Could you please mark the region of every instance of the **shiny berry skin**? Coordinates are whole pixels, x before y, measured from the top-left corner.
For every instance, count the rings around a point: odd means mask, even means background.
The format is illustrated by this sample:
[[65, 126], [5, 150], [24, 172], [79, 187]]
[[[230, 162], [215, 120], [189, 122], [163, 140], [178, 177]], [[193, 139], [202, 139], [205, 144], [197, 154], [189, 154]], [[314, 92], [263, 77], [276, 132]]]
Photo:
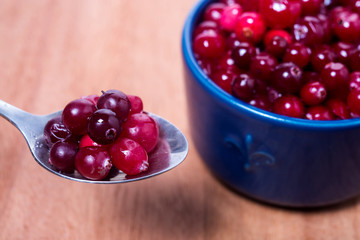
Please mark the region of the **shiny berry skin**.
[[311, 55], [310, 61], [312, 67], [315, 71], [320, 73], [323, 69], [326, 64], [331, 62], [335, 62], [337, 58], [337, 57], [336, 53], [332, 50], [332, 48], [327, 45], [320, 45], [314, 49]]
[[130, 101], [125, 93], [122, 92], [117, 90], [109, 90], [105, 92], [99, 97], [97, 104], [97, 108], [100, 109], [108, 109], [114, 112], [118, 117], [121, 121], [125, 121], [127, 118], [130, 111], [131, 105]]
[[323, 2], [323, 0], [301, 0], [301, 12], [303, 16], [309, 15], [313, 15], [319, 12], [321, 6]]
[[86, 133], [88, 122], [89, 117], [96, 111], [96, 109], [95, 105], [91, 102], [87, 100], [83, 99], [76, 99], [67, 104], [64, 109], [62, 113], [62, 119], [64, 124], [73, 134], [78, 135], [82, 135]]
[[289, 62], [285, 62], [278, 64], [275, 68], [272, 77], [272, 82], [273, 86], [281, 92], [286, 93], [297, 93], [300, 89], [302, 85], [302, 70], [298, 66], [293, 63]]
[[142, 99], [138, 96], [132, 95], [127, 95], [128, 99], [129, 99], [131, 108], [130, 109], [130, 114], [139, 113], [143, 112], [143, 103]]
[[241, 5], [237, 4], [232, 4], [227, 6], [223, 9], [222, 14], [220, 20], [220, 25], [226, 30], [231, 31], [235, 29], [235, 25], [237, 20], [242, 13], [243, 12], [242, 9]]
[[135, 141], [131, 139], [125, 138], [119, 138], [111, 147], [109, 151], [111, 155], [114, 166], [125, 173], [129, 175], [135, 175], [148, 170], [149, 164], [148, 159], [148, 155], [144, 148], [140, 144]]
[[271, 78], [271, 74], [276, 66], [278, 64], [276, 59], [268, 53], [264, 52], [261, 52], [253, 57], [251, 61], [250, 68], [250, 72], [254, 77], [266, 82], [267, 81]]
[[79, 148], [87, 147], [89, 146], [102, 147], [104, 146], [92, 140], [88, 134], [85, 135], [84, 134], [80, 140], [79, 144]]
[[237, 36], [240, 41], [247, 41], [253, 43], [257, 43], [261, 41], [266, 29], [266, 26], [264, 21], [261, 15], [255, 12], [244, 12], [238, 19], [235, 26], [235, 30], [234, 30]]
[[360, 14], [360, 0], [353, 0], [351, 4], [350, 5], [353, 11], [359, 14]]
[[92, 140], [100, 144], [109, 144], [115, 141], [119, 135], [121, 131], [122, 122], [118, 117], [112, 110], [108, 109], [99, 109], [93, 113], [89, 120], [87, 130], [88, 134]]
[[91, 180], [102, 180], [107, 177], [109, 173], [112, 166], [111, 158], [108, 152], [103, 149], [104, 148], [91, 146], [92, 147], [88, 147], [80, 148], [76, 155], [75, 162], [75, 167], [78, 172], [84, 177]]
[[281, 58], [285, 52], [288, 46], [288, 45], [287, 41], [283, 38], [279, 36], [274, 36], [266, 46], [266, 52], [277, 58]]
[[211, 78], [215, 84], [228, 93], [232, 94], [231, 93], [231, 85], [233, 80], [235, 76], [233, 72], [226, 70], [228, 69], [220, 69], [211, 74]]
[[357, 115], [360, 115], [360, 89], [352, 89], [347, 97], [347, 104], [352, 114], [353, 113]]
[[314, 16], [306, 16], [304, 17], [299, 19], [292, 27], [292, 35], [295, 41], [300, 42], [307, 46], [311, 47], [316, 45], [321, 44], [324, 42], [325, 32], [324, 26], [322, 21], [318, 18]]
[[283, 61], [286, 62], [292, 62], [301, 68], [303, 68], [309, 63], [310, 59], [310, 49], [301, 43], [293, 43], [287, 48], [283, 57]]
[[72, 172], [74, 169], [75, 156], [76, 156], [78, 148], [77, 144], [76, 144], [72, 142], [68, 142], [58, 141], [50, 148], [49, 156], [49, 160], [50, 164], [54, 166], [58, 171], [67, 172]]
[[223, 36], [217, 31], [210, 29], [209, 29], [195, 36], [193, 43], [193, 49], [196, 54], [198, 54], [203, 57], [212, 58], [220, 57], [224, 52], [226, 47], [225, 41]]
[[260, 0], [259, 5], [259, 10], [261, 14], [265, 19], [266, 24], [271, 28], [278, 28], [283, 29], [292, 26], [297, 20], [301, 13], [301, 4], [299, 1], [291, 0]]
[[317, 106], [312, 106], [307, 109], [305, 116], [306, 119], [313, 120], [334, 120], [335, 118], [330, 109], [325, 106], [321, 105], [315, 105]]
[[96, 105], [99, 98], [99, 96], [94, 94], [92, 95], [90, 95], [82, 97], [82, 99], [88, 100], [89, 101], [95, 105]]
[[305, 113], [305, 109], [303, 104], [301, 100], [297, 97], [294, 95], [285, 95], [275, 100], [274, 105], [274, 113], [275, 113], [286, 116], [298, 118], [303, 118]]
[[320, 82], [309, 82], [302, 86], [300, 93], [300, 96], [303, 102], [308, 105], [317, 105], [321, 103], [326, 99], [327, 93], [327, 92], [324, 85]]
[[45, 141], [50, 148], [54, 143], [58, 141], [67, 139], [67, 138], [71, 137], [71, 133], [65, 126], [62, 121], [61, 117], [60, 116], [52, 119], [48, 121], [44, 128], [44, 137]]
[[249, 104], [255, 107], [268, 111], [272, 111], [272, 105], [267, 96], [265, 95], [256, 95], [248, 101]]
[[254, 91], [256, 87], [256, 80], [249, 75], [247, 74], [240, 74], [239, 76], [235, 78], [232, 84], [232, 94], [236, 97], [242, 100], [247, 101], [251, 99], [249, 98], [252, 98]]
[[325, 105], [328, 107], [335, 117], [337, 119], [347, 119], [351, 118], [349, 109], [346, 103], [343, 101], [337, 98], [333, 98], [326, 101]]
[[355, 43], [360, 40], [360, 18], [359, 14], [351, 12], [344, 12], [339, 14], [337, 18], [335, 19], [334, 28], [334, 32], [338, 38], [342, 41], [346, 42]]
[[204, 18], [205, 20], [209, 20], [217, 22], [219, 22], [221, 18], [222, 14], [223, 11], [226, 6], [225, 4], [221, 3], [212, 3], [206, 8], [204, 14]]
[[227, 51], [222, 57], [220, 57], [217, 63], [217, 65], [218, 69], [222, 69], [227, 71], [235, 73], [239, 73], [241, 72], [237, 67], [234, 60], [231, 56], [231, 51]]
[[204, 21], [200, 23], [196, 27], [194, 31], [194, 36], [196, 36], [201, 33], [208, 30], [213, 30], [219, 32], [219, 26], [217, 22], [208, 20], [209, 21]]
[[286, 31], [282, 29], [272, 29], [267, 31], [264, 37], [264, 46], [269, 45], [270, 41], [275, 37], [277, 36], [282, 38], [286, 40], [287, 44], [291, 44], [292, 42], [292, 38], [290, 34]]
[[360, 71], [360, 50], [359, 48], [357, 49], [352, 51], [350, 55], [350, 62], [349, 60], [350, 69], [353, 71]]
[[347, 66], [350, 66], [350, 54], [353, 49], [354, 49], [354, 45], [349, 43], [341, 42], [336, 42], [332, 47], [333, 50], [337, 57], [337, 61], [341, 62], [342, 63]]
[[348, 85], [349, 79], [350, 78], [348, 69], [341, 63], [334, 62], [330, 62], [324, 66], [324, 68], [321, 72], [320, 77], [321, 75], [322, 82], [328, 91], [335, 92], [337, 92], [348, 89]]
[[349, 87], [350, 90], [360, 88], [360, 71], [355, 71], [350, 74]]
[[254, 46], [250, 43], [246, 42], [240, 42], [238, 46], [235, 47], [232, 51], [231, 56], [236, 66], [241, 69], [247, 69], [249, 68], [252, 57], [255, 56], [256, 52], [256, 50]]
[[128, 120], [123, 124], [123, 129], [122, 133], [120, 137], [124, 137], [129, 138], [139, 143], [147, 152], [151, 152], [155, 147], [158, 141], [159, 135], [159, 129], [157, 124], [153, 118], [148, 115], [144, 113], [136, 113], [138, 114], [133, 114], [129, 116]]

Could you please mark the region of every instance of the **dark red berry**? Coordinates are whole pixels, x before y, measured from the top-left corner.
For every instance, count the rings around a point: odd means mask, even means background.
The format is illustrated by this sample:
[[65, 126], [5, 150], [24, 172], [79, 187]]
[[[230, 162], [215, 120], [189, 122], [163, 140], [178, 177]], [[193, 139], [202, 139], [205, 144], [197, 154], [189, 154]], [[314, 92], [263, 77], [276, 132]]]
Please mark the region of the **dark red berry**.
[[321, 6], [323, 2], [323, 0], [301, 0], [301, 11], [303, 16], [309, 15], [313, 15], [319, 12]]
[[216, 71], [211, 75], [211, 78], [214, 82], [216, 84], [222, 89], [227, 92], [231, 94], [231, 85], [235, 76], [232, 72], [225, 69], [220, 69]]
[[49, 159], [50, 164], [54, 166], [58, 171], [68, 172], [72, 172], [73, 171], [75, 166], [74, 163], [78, 148], [77, 144], [76, 144], [72, 142], [68, 142], [58, 141], [50, 148]]
[[349, 87], [350, 90], [360, 88], [360, 71], [355, 71], [350, 74]]
[[305, 118], [311, 120], [334, 120], [335, 118], [330, 109], [325, 106], [321, 105], [316, 105], [318, 106], [312, 106], [308, 108], [306, 114], [305, 113]]
[[302, 70], [298, 66], [293, 63], [289, 62], [284, 62], [279, 64], [278, 64], [273, 71], [272, 80], [271, 80], [274, 87], [280, 91], [286, 93], [297, 93], [300, 89], [302, 85]]
[[348, 119], [351, 117], [350, 114], [349, 109], [345, 102], [339, 99], [335, 98], [334, 98], [326, 101], [325, 105], [330, 109], [334, 116], [338, 119]]
[[261, 52], [253, 57], [251, 61], [250, 68], [250, 74], [259, 79], [263, 81], [268, 81], [271, 77], [271, 75], [274, 69], [277, 65], [278, 64], [276, 59], [268, 53], [264, 52]]
[[349, 76], [349, 72], [347, 68], [341, 63], [331, 62], [327, 64], [326, 64], [321, 72], [321, 76], [322, 82], [328, 91], [334, 93], [342, 91], [346, 91], [348, 88]]
[[301, 43], [293, 43], [287, 48], [283, 57], [283, 61], [286, 62], [291, 62], [295, 64], [301, 68], [303, 68], [309, 63], [311, 52], [311, 50], [307, 47]]
[[121, 121], [125, 121], [127, 118], [129, 114], [131, 108], [131, 104], [126, 94], [120, 91], [116, 90], [109, 90], [105, 92], [103, 92], [103, 93], [98, 100], [97, 104], [97, 108], [100, 109], [108, 109], [114, 112]]
[[223, 10], [226, 6], [224, 3], [212, 3], [205, 9], [204, 16], [204, 20], [209, 20], [217, 22], [220, 21]]
[[52, 119], [48, 121], [44, 128], [44, 138], [48, 146], [50, 147], [55, 143], [58, 141], [64, 140], [68, 138], [72, 135], [70, 131], [66, 128], [62, 121], [61, 117], [60, 116]]
[[238, 19], [235, 26], [235, 32], [237, 36], [240, 41], [247, 41], [252, 43], [256, 43], [260, 42], [265, 32], [266, 28], [265, 22], [264, 21], [261, 15], [255, 12], [244, 12]]
[[347, 98], [347, 104], [351, 112], [357, 115], [360, 115], [360, 89], [355, 89], [351, 90]]
[[326, 99], [327, 93], [324, 85], [320, 82], [309, 82], [302, 86], [300, 93], [300, 96], [304, 103], [308, 105], [317, 105], [321, 103]]
[[240, 42], [238, 46], [235, 47], [232, 51], [231, 56], [236, 66], [241, 69], [245, 69], [245, 70], [249, 68], [252, 57], [255, 56], [256, 52], [256, 51], [255, 47], [251, 44], [247, 42]]
[[337, 56], [335, 52], [327, 45], [323, 45], [316, 47], [313, 51], [311, 55], [311, 59], [310, 59], [313, 70], [320, 73], [323, 69], [326, 64], [331, 62], [335, 62], [337, 58]]
[[301, 100], [297, 97], [293, 95], [286, 95], [277, 99], [274, 103], [274, 112], [281, 115], [298, 118], [303, 118], [303, 117], [305, 113], [305, 109], [303, 104]]
[[360, 37], [360, 17], [358, 13], [350, 12], [343, 12], [339, 14], [335, 20], [334, 25], [334, 32], [338, 38], [342, 41], [346, 42], [355, 43], [359, 41]]
[[199, 34], [195, 36], [195, 38], [193, 42], [193, 49], [196, 54], [198, 54], [203, 57], [212, 58], [220, 57], [224, 52], [226, 47], [224, 38], [223, 37], [220, 33], [214, 30], [210, 29], [205, 31], [204, 31]]
[[254, 91], [256, 87], [256, 80], [247, 74], [240, 74], [239, 76], [235, 78], [232, 84], [232, 94], [236, 97], [242, 100], [246, 101], [252, 98]]

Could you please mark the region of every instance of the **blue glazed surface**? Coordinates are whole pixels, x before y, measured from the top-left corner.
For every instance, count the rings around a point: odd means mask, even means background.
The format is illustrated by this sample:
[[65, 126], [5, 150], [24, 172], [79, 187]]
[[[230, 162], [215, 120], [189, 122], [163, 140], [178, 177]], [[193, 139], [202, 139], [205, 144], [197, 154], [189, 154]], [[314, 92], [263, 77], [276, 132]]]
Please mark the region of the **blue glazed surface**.
[[182, 44], [185, 80], [192, 137], [195, 145], [203, 160], [211, 171], [215, 175], [223, 182], [236, 190], [259, 200], [278, 205], [294, 207], [311, 207], [322, 206], [336, 203], [360, 195], [360, 119], [333, 121], [312, 121], [281, 116], [255, 108], [235, 98], [218, 88], [201, 70], [197, 64], [191, 50], [191, 34], [203, 9], [212, 1], [208, 0], [200, 0], [193, 9], [186, 20], [183, 31]]

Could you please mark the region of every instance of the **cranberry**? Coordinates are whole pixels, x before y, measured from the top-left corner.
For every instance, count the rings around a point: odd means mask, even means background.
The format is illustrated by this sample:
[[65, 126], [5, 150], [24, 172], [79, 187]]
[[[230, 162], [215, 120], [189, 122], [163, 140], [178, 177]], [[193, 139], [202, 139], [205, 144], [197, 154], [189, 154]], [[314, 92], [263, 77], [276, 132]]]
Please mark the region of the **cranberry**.
[[324, 85], [329, 92], [342, 94], [342, 92], [346, 92], [348, 88], [349, 76], [349, 72], [347, 68], [342, 63], [338, 63], [330, 62], [324, 66], [324, 68], [321, 72], [321, 78]]
[[351, 6], [352, 10], [357, 13], [360, 14], [360, 0], [353, 0], [350, 6]]
[[268, 98], [271, 103], [275, 102], [274, 101], [284, 95], [279, 91], [276, 89], [272, 87], [268, 87], [267, 89], [268, 93]]
[[310, 49], [301, 43], [296, 43], [292, 44], [287, 48], [285, 53], [283, 57], [283, 61], [286, 62], [292, 62], [301, 68], [305, 67], [309, 62], [310, 60]]
[[350, 64], [350, 69], [353, 71], [360, 71], [360, 49], [355, 49], [357, 50], [352, 51], [350, 55], [350, 61], [348, 62], [350, 62], [349, 66]]
[[124, 137], [129, 138], [139, 143], [147, 152], [151, 152], [155, 147], [158, 141], [159, 135], [159, 129], [157, 124], [154, 119], [147, 114], [143, 113], [136, 113], [138, 114], [133, 114], [129, 116], [128, 120], [123, 124], [123, 130], [121, 136]]
[[245, 69], [245, 70], [249, 68], [252, 57], [256, 54], [256, 50], [255, 47], [251, 44], [247, 42], [241, 42], [239, 45], [232, 50], [231, 57], [232, 57], [234, 61], [236, 66], [241, 69]]
[[292, 26], [296, 21], [301, 13], [301, 3], [297, 1], [287, 0], [260, 0], [259, 5], [259, 11], [264, 17], [267, 25], [272, 28], [286, 28]]
[[277, 58], [281, 58], [285, 52], [288, 46], [288, 42], [282, 37], [278, 36], [274, 36], [265, 46], [266, 46], [266, 51], [272, 55]]
[[320, 11], [321, 4], [323, 3], [323, 0], [301, 0], [301, 11], [303, 16], [309, 15], [313, 15]]
[[44, 138], [48, 146], [50, 147], [55, 143], [58, 141], [64, 140], [68, 138], [72, 135], [70, 131], [66, 128], [62, 121], [61, 117], [56, 117], [48, 121], [44, 128]]
[[140, 144], [133, 140], [126, 138], [120, 138], [110, 147], [110, 153], [112, 157], [113, 164], [120, 170], [129, 175], [135, 175], [147, 170], [149, 165], [147, 152], [145, 150]]
[[320, 73], [326, 64], [330, 62], [335, 62], [337, 58], [337, 57], [334, 51], [327, 45], [321, 45], [314, 49], [314, 50], [311, 55], [311, 59], [310, 59], [313, 70], [314, 70]]
[[219, 69], [211, 75], [211, 77], [215, 84], [216, 84], [222, 89], [227, 92], [231, 94], [231, 85], [233, 80], [235, 76], [234, 74], [226, 69]]
[[81, 138], [81, 139], [79, 143], [79, 148], [80, 148], [91, 146], [100, 147], [104, 146], [92, 140], [88, 134], [87, 134], [85, 135]]
[[195, 29], [194, 32], [194, 36], [196, 36], [200, 34], [205, 31], [209, 30], [213, 30], [218, 32], [219, 30], [219, 26], [217, 22], [208, 20], [210, 21], [204, 21], [199, 24]]
[[302, 86], [300, 93], [301, 98], [305, 104], [310, 105], [317, 105], [323, 102], [325, 99], [327, 95], [327, 93], [324, 85], [320, 82], [309, 82]]
[[212, 3], [206, 8], [204, 14], [204, 18], [205, 20], [209, 20], [217, 22], [220, 21], [223, 10], [226, 6], [224, 3]]
[[209, 29], [195, 36], [195, 38], [193, 44], [193, 51], [203, 57], [214, 58], [221, 56], [225, 50], [226, 44], [225, 46], [225, 41], [223, 37], [219, 32], [215, 31], [216, 30]]
[[305, 110], [304, 106], [302, 102], [299, 98], [294, 95], [286, 95], [277, 99], [274, 103], [274, 112], [278, 114], [288, 116], [290, 117], [301, 118], [304, 116]]
[[282, 92], [287, 93], [296, 93], [300, 90], [302, 83], [302, 71], [298, 66], [293, 63], [289, 62], [284, 62], [279, 64], [278, 64], [275, 68], [273, 72], [272, 79], [272, 83], [276, 89], [277, 89]]
[[270, 77], [271, 79], [271, 74], [277, 64], [277, 60], [272, 56], [266, 52], [262, 52], [254, 56], [251, 61], [250, 68], [250, 72], [254, 77], [264, 81], [268, 81]]
[[347, 104], [351, 112], [357, 115], [360, 115], [360, 89], [355, 89], [351, 90], [347, 98]]
[[292, 32], [293, 38], [297, 41], [302, 43], [308, 46], [312, 46], [317, 45], [323, 43], [325, 35], [325, 31], [322, 22], [320, 19], [314, 16], [306, 16], [302, 18], [301, 18], [294, 24], [292, 28]]
[[303, 71], [303, 76], [302, 81], [304, 84], [310, 82], [319, 81], [321, 80], [320, 75], [319, 73], [311, 71], [305, 71], [304, 73]]
[[63, 122], [67, 129], [69, 129], [73, 134], [78, 135], [82, 135], [86, 133], [88, 122], [89, 117], [94, 113], [96, 109], [95, 105], [91, 102], [87, 100], [83, 99], [76, 99], [67, 104], [64, 109], [62, 113], [62, 118]]
[[268, 111], [272, 111], [272, 107], [271, 103], [267, 97], [266, 95], [256, 95], [251, 99], [249, 100], [249, 104], [255, 107]]
[[71, 172], [74, 170], [74, 166], [75, 158], [78, 148], [76, 144], [71, 142], [68, 142], [58, 141], [50, 148], [49, 159], [49, 161], [57, 170], [65, 172]]
[[242, 13], [242, 9], [241, 5], [237, 4], [232, 4], [227, 6], [223, 9], [222, 14], [220, 20], [220, 25], [225, 29], [229, 31], [233, 31], [235, 29], [235, 25], [237, 20]]
[[360, 71], [355, 71], [350, 74], [349, 87], [350, 90], [360, 88]]
[[215, 67], [215, 66], [214, 62], [209, 59], [202, 57], [197, 56], [196, 59], [199, 66], [205, 74], [209, 76], [213, 71]]
[[342, 41], [347, 42], [354, 42], [352, 43], [359, 41], [360, 37], [360, 18], [359, 14], [351, 12], [344, 12], [339, 14], [337, 18], [335, 19], [334, 28], [334, 32], [338, 38]]
[[117, 90], [108, 90], [101, 95], [97, 103], [97, 108], [100, 109], [108, 109], [114, 112], [120, 120], [125, 121], [130, 111], [131, 105], [130, 101], [125, 93], [122, 92]]
[[88, 179], [95, 180], [101, 180], [107, 177], [109, 173], [112, 166], [111, 158], [107, 151], [100, 147], [90, 146], [92, 147], [88, 147], [80, 148], [76, 155], [75, 162], [75, 167], [78, 172], [84, 177]]
[[235, 26], [235, 32], [237, 36], [240, 41], [248, 41], [253, 43], [257, 43], [261, 41], [266, 29], [266, 26], [264, 21], [261, 15], [255, 12], [244, 12], [238, 19]]
[[115, 141], [119, 135], [121, 131], [121, 127], [122, 125], [121, 121], [115, 112], [114, 112], [109, 109], [99, 109], [93, 113], [89, 120], [88, 125], [87, 131], [91, 139], [100, 144], [109, 144]]
[[231, 51], [227, 51], [223, 56], [219, 58], [217, 65], [218, 69], [222, 69], [227, 71], [235, 73], [239, 73], [241, 72], [237, 67], [235, 64], [235, 62], [231, 55]]
[[242, 100], [246, 101], [250, 99], [253, 95], [254, 91], [256, 87], [256, 80], [247, 74], [240, 74], [239, 76], [235, 78], [232, 84], [232, 92], [234, 96]]
[[130, 109], [130, 114], [139, 113], [143, 112], [143, 103], [142, 99], [138, 96], [134, 95], [127, 95], [128, 99], [129, 99], [131, 108]]
[[305, 118], [311, 120], [334, 120], [335, 118], [330, 109], [325, 106], [321, 105], [316, 105], [318, 106], [313, 106], [309, 107], [305, 115]]
[[282, 29], [272, 29], [267, 31], [264, 37], [264, 44], [265, 46], [269, 45], [273, 38], [277, 36], [278, 37], [282, 38], [286, 40], [287, 44], [291, 44], [292, 43], [292, 39], [290, 34], [286, 31]]
[[347, 66], [350, 66], [350, 54], [351, 52], [354, 48], [353, 44], [342, 42], [338, 42], [333, 45], [333, 48], [335, 54], [336, 54], [338, 61], [342, 63]]
[[339, 99], [335, 98], [334, 98], [326, 101], [325, 105], [330, 109], [334, 116], [338, 119], [348, 119], [351, 117], [350, 114], [348, 107], [345, 102]]

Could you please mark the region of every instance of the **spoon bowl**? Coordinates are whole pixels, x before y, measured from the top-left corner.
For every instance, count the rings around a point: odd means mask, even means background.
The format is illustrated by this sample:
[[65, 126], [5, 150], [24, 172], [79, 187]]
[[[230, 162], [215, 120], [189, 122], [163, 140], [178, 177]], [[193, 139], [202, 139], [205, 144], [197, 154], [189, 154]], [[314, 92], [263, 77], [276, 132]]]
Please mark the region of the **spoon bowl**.
[[47, 122], [51, 119], [62, 114], [62, 110], [48, 115], [36, 115], [29, 113], [0, 100], [0, 115], [14, 125], [21, 132], [25, 139], [35, 160], [43, 167], [52, 173], [64, 178], [80, 182], [102, 184], [109, 184], [122, 183], [140, 180], [155, 176], [165, 172], [177, 166], [186, 158], [188, 151], [188, 143], [182, 132], [175, 126], [166, 120], [152, 113], [146, 113], [159, 123], [160, 136], [158, 143], [154, 150], [149, 155], [149, 169], [137, 175], [130, 176], [113, 167], [106, 179], [99, 181], [90, 180], [81, 176], [76, 170], [72, 173], [66, 173], [57, 171], [49, 162], [49, 149], [45, 142], [43, 134], [44, 128]]

